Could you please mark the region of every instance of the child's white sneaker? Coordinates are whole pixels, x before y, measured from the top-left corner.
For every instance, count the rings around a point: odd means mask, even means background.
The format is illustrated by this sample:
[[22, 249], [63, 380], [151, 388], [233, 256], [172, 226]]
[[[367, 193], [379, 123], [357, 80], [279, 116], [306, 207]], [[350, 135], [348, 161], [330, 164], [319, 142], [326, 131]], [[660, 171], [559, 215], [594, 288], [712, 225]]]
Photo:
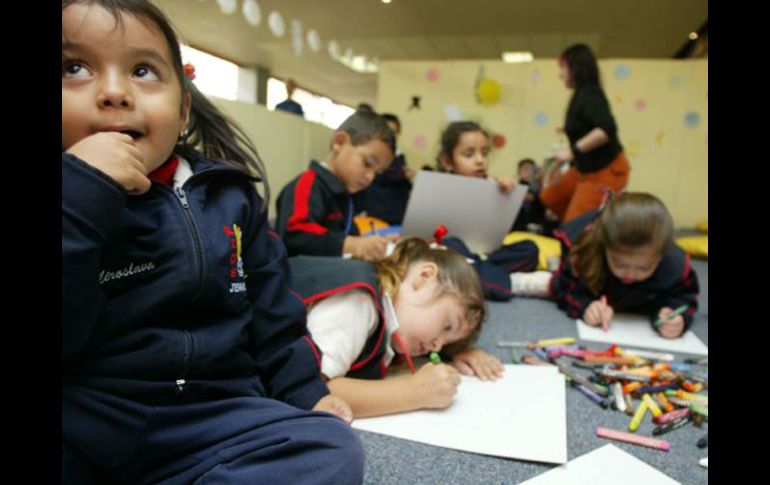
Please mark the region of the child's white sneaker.
[[553, 273], [546, 271], [536, 271], [534, 272], [518, 272], [510, 274], [511, 286], [513, 294], [516, 295], [540, 297], [547, 297], [549, 285]]

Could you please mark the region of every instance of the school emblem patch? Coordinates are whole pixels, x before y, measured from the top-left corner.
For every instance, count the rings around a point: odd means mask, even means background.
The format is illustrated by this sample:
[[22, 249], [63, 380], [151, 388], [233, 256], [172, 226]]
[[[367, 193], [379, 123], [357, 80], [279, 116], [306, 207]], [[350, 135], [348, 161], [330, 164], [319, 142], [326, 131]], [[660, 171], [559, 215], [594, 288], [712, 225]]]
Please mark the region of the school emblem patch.
[[241, 229], [237, 224], [233, 224], [232, 227], [225, 225], [223, 229], [229, 240], [231, 250], [229, 258], [229, 266], [228, 276], [231, 279], [229, 293], [235, 293], [246, 292], [246, 287], [245, 281], [246, 276], [244, 270], [242, 258], [242, 248], [241, 243], [242, 233]]

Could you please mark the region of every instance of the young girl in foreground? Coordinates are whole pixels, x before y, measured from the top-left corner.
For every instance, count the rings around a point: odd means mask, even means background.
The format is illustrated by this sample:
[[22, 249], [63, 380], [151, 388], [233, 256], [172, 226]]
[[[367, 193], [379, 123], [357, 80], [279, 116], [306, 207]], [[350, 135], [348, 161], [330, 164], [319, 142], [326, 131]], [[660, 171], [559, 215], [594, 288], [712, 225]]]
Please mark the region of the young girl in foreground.
[[351, 409], [322, 383], [317, 352], [307, 333], [303, 303], [287, 290], [288, 268], [284, 244], [268, 231], [266, 204], [254, 190], [255, 175], [264, 180], [264, 170], [252, 145], [185, 77], [177, 39], [161, 11], [144, 0], [62, 1], [62, 483], [293, 483], [360, 483], [363, 476], [363, 451], [357, 436], [344, 421], [326, 411], [351, 419]]

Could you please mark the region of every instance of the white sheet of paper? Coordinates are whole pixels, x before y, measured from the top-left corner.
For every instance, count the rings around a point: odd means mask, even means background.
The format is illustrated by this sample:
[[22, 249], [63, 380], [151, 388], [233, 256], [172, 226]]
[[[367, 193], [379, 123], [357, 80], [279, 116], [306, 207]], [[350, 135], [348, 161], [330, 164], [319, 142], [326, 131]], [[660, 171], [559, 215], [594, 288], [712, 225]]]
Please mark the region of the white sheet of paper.
[[624, 345], [701, 355], [708, 355], [708, 348], [692, 331], [687, 331], [682, 337], [674, 339], [666, 339], [655, 332], [652, 328], [647, 317], [642, 315], [622, 314], [616, 314], [611, 321], [609, 330], [605, 333], [600, 326], [594, 327], [588, 325], [580, 319], [576, 320], [579, 339], [598, 342], [615, 343], [622, 346]]
[[372, 418], [355, 419], [352, 425], [355, 428], [437, 446], [480, 454], [550, 463], [565, 463], [567, 459], [565, 390], [564, 377], [552, 366], [505, 365], [504, 377], [494, 383], [463, 376], [452, 406], [444, 410], [425, 410]]
[[507, 192], [502, 192], [495, 180], [421, 170], [416, 176], [402, 224], [401, 237], [414, 236], [432, 239], [437, 225], [444, 225], [448, 230], [448, 235], [460, 238], [470, 250], [476, 253], [490, 253], [502, 246], [502, 241], [511, 228], [522, 206], [528, 190], [527, 185], [519, 184]]
[[625, 485], [672, 485], [681, 483], [672, 479], [652, 466], [611, 444], [601, 447], [570, 461], [564, 465], [555, 468], [523, 483], [520, 485], [617, 485], [621, 483]]

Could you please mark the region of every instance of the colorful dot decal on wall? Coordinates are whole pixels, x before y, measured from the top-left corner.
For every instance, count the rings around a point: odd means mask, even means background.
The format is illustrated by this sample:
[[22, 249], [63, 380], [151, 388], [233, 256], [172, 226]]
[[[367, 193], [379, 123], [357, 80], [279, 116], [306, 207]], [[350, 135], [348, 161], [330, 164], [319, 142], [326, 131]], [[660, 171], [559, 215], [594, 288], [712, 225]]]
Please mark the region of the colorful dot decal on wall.
[[700, 123], [700, 114], [696, 112], [688, 112], [685, 116], [684, 121], [686, 126], [690, 128], [696, 128]]
[[413, 143], [416, 149], [422, 150], [426, 148], [427, 144], [427, 138], [423, 135], [418, 135], [414, 137]]
[[670, 88], [674, 90], [678, 90], [682, 88], [683, 82], [682, 77], [679, 75], [675, 75], [671, 77], [670, 77], [668, 81], [668, 84]]
[[545, 126], [549, 124], [549, 118], [547, 114], [541, 111], [536, 113], [533, 119], [534, 123], [538, 126]]
[[631, 70], [629, 66], [624, 64], [620, 64], [615, 67], [614, 72], [614, 78], [621, 80], [629, 78], [631, 74]]
[[536, 69], [532, 71], [531, 82], [533, 83], [531, 84], [536, 86], [539, 85], [540, 80], [541, 76], [540, 71]]
[[427, 80], [430, 82], [437, 82], [439, 78], [439, 70], [436, 68], [429, 68], [426, 73]]
[[494, 134], [492, 137], [492, 146], [496, 148], [502, 148], [506, 145], [507, 141], [505, 136], [501, 134], [497, 133], [499, 134]]
[[646, 109], [647, 105], [646, 101], [643, 99], [638, 99], [634, 102], [634, 106], [637, 111], [643, 111]]
[[661, 131], [656, 134], [656, 141], [657, 145], [661, 145], [663, 140], [665, 136], [665, 132]]
[[620, 95], [616, 94], [614, 94], [613, 97], [613, 102], [617, 104], [622, 104], [623, 100], [623, 99]]
[[637, 140], [632, 140], [624, 147], [629, 157], [634, 157], [638, 155], [641, 149], [641, 143]]

